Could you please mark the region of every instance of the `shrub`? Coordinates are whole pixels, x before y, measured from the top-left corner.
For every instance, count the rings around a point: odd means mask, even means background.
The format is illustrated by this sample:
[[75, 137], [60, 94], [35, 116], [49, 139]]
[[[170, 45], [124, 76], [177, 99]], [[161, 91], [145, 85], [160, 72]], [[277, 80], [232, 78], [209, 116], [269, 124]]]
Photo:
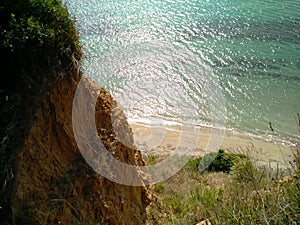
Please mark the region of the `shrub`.
[[263, 172], [258, 169], [252, 162], [250, 157], [246, 157], [235, 161], [230, 172], [230, 174], [232, 177], [233, 178], [239, 182], [245, 182], [254, 181], [256, 178], [261, 179], [261, 176], [263, 176]]
[[4, 89], [23, 90], [30, 89], [34, 90], [34, 88], [41, 90], [40, 86], [47, 86], [47, 82], [50, 83], [48, 79], [58, 78], [62, 76], [69, 78], [75, 75], [77, 64], [80, 60], [82, 54], [76, 29], [75, 30], [74, 22], [71, 18], [66, 8], [62, 6], [61, 0], [3, 0], [0, 4], [0, 48], [1, 54], [0, 59], [3, 64], [2, 70], [7, 72], [1, 74], [0, 83], [0, 89]]
[[[300, 187], [299, 173], [300, 163], [300, 153], [299, 148], [295, 154], [295, 160], [291, 163], [294, 168], [293, 173], [281, 179], [268, 176], [268, 171], [261, 171], [249, 156], [238, 157], [239, 160], [235, 160], [229, 175], [225, 173], [209, 173], [197, 174], [199, 178], [194, 180], [194, 172], [189, 169], [178, 173], [175, 177], [163, 182], [164, 186], [164, 191], [159, 193], [158, 202], [155, 202], [149, 207], [147, 224], [170, 224], [175, 225], [183, 224], [192, 225], [208, 219], [213, 224], [240, 224], [249, 225], [258, 224], [262, 225], [275, 224], [299, 224], [300, 218], [300, 203], [299, 199]], [[187, 166], [196, 165], [201, 160], [197, 159], [191, 161]], [[229, 178], [233, 171], [235, 175], [234, 179]], [[221, 179], [220, 175], [227, 179]]]
[[190, 167], [195, 168], [193, 169], [197, 168], [200, 172], [205, 170], [211, 172], [224, 172], [228, 173], [232, 170], [231, 169], [234, 164], [234, 162], [238, 160], [246, 157], [245, 155], [241, 154], [226, 153], [223, 149], [219, 149], [219, 151], [210, 153], [201, 158], [194, 159], [189, 162]]

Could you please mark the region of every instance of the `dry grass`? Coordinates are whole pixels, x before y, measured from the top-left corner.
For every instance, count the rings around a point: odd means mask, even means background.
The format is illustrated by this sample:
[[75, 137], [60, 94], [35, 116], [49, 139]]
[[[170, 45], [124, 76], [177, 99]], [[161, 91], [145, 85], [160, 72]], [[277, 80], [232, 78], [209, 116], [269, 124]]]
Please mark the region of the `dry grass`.
[[249, 156], [236, 162], [233, 167], [231, 173], [215, 172], [211, 173], [207, 172], [200, 174], [188, 164], [185, 168], [169, 180], [156, 185], [157, 189], [157, 200], [151, 204], [148, 210], [147, 224], [181, 225], [195, 224], [208, 218], [212, 224], [251, 224], [255, 225], [280, 224], [299, 224], [300, 218], [300, 184], [299, 180], [300, 156], [300, 149], [295, 149], [295, 159], [292, 163], [294, 169], [293, 174], [284, 177], [279, 171], [270, 175], [269, 171], [259, 169], [252, 161]]

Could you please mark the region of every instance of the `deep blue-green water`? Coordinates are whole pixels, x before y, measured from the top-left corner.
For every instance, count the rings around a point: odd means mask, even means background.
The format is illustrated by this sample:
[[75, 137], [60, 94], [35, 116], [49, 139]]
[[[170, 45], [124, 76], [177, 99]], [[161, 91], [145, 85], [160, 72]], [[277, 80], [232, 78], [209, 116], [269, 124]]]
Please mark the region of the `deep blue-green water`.
[[[86, 75], [110, 91], [117, 100], [123, 105], [129, 120], [153, 123], [158, 122], [177, 122], [197, 125], [220, 126], [257, 135], [267, 135], [282, 138], [300, 138], [300, 129], [297, 114], [300, 110], [300, 1], [296, 0], [180, 0], [137, 0], [133, 1], [125, 0], [65, 0], [70, 12], [75, 16], [85, 55], [83, 69]], [[216, 122], [216, 110], [222, 118]], [[274, 132], [270, 130], [269, 122], [271, 122]]]

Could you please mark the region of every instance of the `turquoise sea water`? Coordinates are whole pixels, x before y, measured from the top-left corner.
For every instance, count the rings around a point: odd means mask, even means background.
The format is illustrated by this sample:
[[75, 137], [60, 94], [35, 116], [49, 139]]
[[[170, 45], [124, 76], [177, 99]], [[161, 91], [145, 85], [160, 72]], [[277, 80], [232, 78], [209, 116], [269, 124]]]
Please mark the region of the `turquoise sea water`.
[[[117, 100], [123, 105], [129, 120], [153, 123], [158, 122], [174, 122], [198, 125], [216, 125], [257, 135], [270, 136], [286, 139], [300, 137], [300, 129], [297, 115], [300, 111], [300, 0], [254, 0], [250, 1], [238, 0], [163, 0], [131, 0], [65, 0], [70, 11], [76, 18], [85, 55], [84, 64], [84, 73], [110, 91]], [[216, 122], [215, 111], [221, 111], [222, 119]], [[269, 122], [272, 122], [273, 132], [269, 126]]]

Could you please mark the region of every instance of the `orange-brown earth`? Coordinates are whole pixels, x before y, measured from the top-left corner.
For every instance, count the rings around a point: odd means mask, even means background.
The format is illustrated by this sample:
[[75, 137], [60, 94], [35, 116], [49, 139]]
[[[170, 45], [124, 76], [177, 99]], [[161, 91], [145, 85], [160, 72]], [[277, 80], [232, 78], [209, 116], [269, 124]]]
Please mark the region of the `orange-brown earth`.
[[[7, 157], [11, 159], [7, 168], [11, 168], [11, 176], [1, 184], [0, 213], [0, 224], [41, 224], [45, 225], [64, 224], [82, 224], [86, 225], [105, 224], [141, 224], [145, 221], [146, 208], [150, 200], [150, 190], [146, 187], [136, 187], [121, 185], [110, 181], [96, 173], [84, 160], [78, 148], [74, 137], [72, 125], [72, 105], [77, 82], [62, 80], [55, 85], [54, 89], [43, 97], [38, 98], [37, 102], [33, 101], [34, 107], [32, 111], [34, 119], [24, 137], [21, 145]], [[124, 115], [121, 107], [115, 107], [115, 101], [109, 93], [86, 78], [86, 83], [84, 93], [88, 98], [91, 93], [101, 90], [97, 101], [95, 117], [98, 132], [106, 148], [118, 159], [132, 165], [144, 165], [141, 153], [134, 149], [132, 132]], [[113, 110], [116, 117], [114, 121], [120, 134], [116, 135], [113, 128], [111, 116]], [[125, 146], [119, 139], [120, 135], [128, 143], [132, 143], [132, 148]], [[83, 118], [86, 112], [91, 106], [83, 106], [80, 112]], [[33, 106], [28, 105], [28, 109]]]

